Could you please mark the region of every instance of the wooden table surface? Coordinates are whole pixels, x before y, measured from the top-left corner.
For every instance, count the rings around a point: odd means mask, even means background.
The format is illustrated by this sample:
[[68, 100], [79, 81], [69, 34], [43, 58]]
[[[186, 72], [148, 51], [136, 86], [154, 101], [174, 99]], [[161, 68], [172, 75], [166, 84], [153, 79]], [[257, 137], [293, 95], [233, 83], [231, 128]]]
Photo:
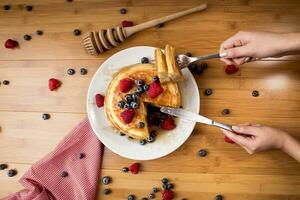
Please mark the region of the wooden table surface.
[[[30, 166], [51, 151], [68, 132], [86, 116], [86, 93], [91, 78], [102, 62], [114, 53], [126, 48], [139, 45], [147, 45], [161, 47], [168, 43], [174, 45], [179, 52], [191, 52], [195, 55], [217, 52], [220, 44], [223, 40], [240, 30], [258, 30], [280, 32], [300, 31], [300, 0], [213, 0], [208, 2], [209, 8], [204, 12], [191, 15], [169, 23], [162, 28], [153, 28], [137, 34], [120, 46], [97, 57], [88, 56], [82, 48], [81, 37], [73, 36], [72, 31], [77, 27], [84, 32], [101, 28], [117, 26], [124, 19], [131, 20], [137, 23], [163, 16], [192, 7], [204, 2], [200, 0], [77, 0], [70, 2], [63, 0], [0, 0], [1, 6], [6, 3], [12, 5], [9, 11], [0, 10], [0, 80], [10, 80], [9, 86], [0, 85], [0, 163], [5, 163], [18, 170], [18, 176], [8, 178], [5, 171], [0, 171], [0, 198], [23, 188], [17, 181]], [[105, 148], [101, 176], [108, 175], [115, 181], [109, 186], [113, 191], [111, 195], [104, 197], [102, 191], [104, 187], [99, 181], [97, 199], [126, 199], [128, 194], [136, 194], [139, 200], [148, 194], [153, 186], [160, 186], [160, 179], [167, 176], [175, 185], [176, 199], [186, 198], [196, 200], [213, 200], [216, 194], [222, 194], [226, 200], [293, 200], [300, 199], [300, 164], [285, 154], [276, 150], [250, 155], [238, 146], [225, 143], [222, 135], [218, 129], [198, 124], [190, 138], [175, 152], [161, 159], [141, 162], [144, 170], [137, 176], [121, 173], [120, 169], [134, 161], [120, 157]], [[207, 62], [210, 67], [201, 75], [196, 77], [201, 95], [201, 113], [217, 120], [232, 124], [250, 121], [283, 129], [299, 138], [300, 116], [300, 56], [289, 56], [283, 58], [254, 62], [242, 66], [237, 74], [227, 76], [224, 72], [224, 64], [217, 60]], [[64, 83], [56, 93], [48, 91], [47, 82], [50, 77], [56, 77]], [[5, 49], [3, 45], [7, 38], [17, 39], [21, 48], [13, 50]], [[208, 149], [208, 155], [203, 158], [197, 156], [197, 151], [202, 148]], [[213, 95], [207, 97], [203, 95], [204, 88], [213, 88]], [[81, 67], [88, 68], [88, 74], [83, 76], [78, 73]], [[33, 5], [33, 12], [24, 11], [23, 6], [28, 4]], [[66, 74], [67, 68], [75, 68], [76, 74], [72, 76]], [[51, 119], [46, 121], [42, 119], [42, 113], [51, 113]], [[222, 116], [221, 112], [226, 107], [232, 112], [227, 116]], [[123, 7], [128, 8], [128, 13], [122, 16], [118, 10]], [[33, 36], [31, 41], [22, 40], [25, 33]], [[255, 89], [259, 91], [259, 97], [252, 97], [251, 92]], [[35, 35], [35, 30], [44, 30], [44, 36]]]

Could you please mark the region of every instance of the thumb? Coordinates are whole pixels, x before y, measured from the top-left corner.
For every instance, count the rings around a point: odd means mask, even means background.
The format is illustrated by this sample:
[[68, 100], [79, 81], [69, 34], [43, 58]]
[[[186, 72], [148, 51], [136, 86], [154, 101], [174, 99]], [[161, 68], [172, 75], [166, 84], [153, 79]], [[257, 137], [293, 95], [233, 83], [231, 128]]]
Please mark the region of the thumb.
[[246, 44], [245, 46], [237, 47], [230, 48], [225, 50], [227, 55], [225, 58], [235, 58], [244, 57], [251, 56], [249, 50], [249, 48]]
[[232, 128], [236, 133], [240, 133], [246, 135], [255, 135], [255, 133], [257, 129], [257, 127], [245, 125], [240, 125], [238, 126], [232, 126]]

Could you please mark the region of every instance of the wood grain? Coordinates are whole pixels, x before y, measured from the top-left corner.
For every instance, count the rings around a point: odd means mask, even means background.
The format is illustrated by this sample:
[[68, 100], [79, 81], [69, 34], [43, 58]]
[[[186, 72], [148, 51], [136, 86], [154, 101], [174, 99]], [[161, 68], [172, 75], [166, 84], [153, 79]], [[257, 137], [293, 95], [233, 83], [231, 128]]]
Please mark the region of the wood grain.
[[[18, 175], [12, 178], [6, 177], [7, 170], [0, 171], [0, 198], [23, 188], [17, 181], [32, 164], [54, 149], [60, 140], [82, 119], [86, 116], [86, 93], [91, 78], [103, 61], [116, 52], [132, 46], [145, 45], [163, 47], [168, 43], [176, 47], [179, 53], [190, 52], [195, 55], [216, 53], [223, 40], [240, 30], [250, 30], [284, 32], [300, 32], [300, 0], [209, 0], [206, 12], [196, 13], [166, 24], [163, 28], [153, 28], [137, 34], [118, 47], [95, 58], [86, 54], [82, 46], [81, 37], [72, 36], [75, 28], [81, 29], [83, 34], [88, 31], [117, 26], [124, 19], [139, 23], [193, 7], [206, 2], [201, 0], [165, 0], [161, 1], [147, 0], [75, 0], [71, 3], [61, 0], [7, 0], [1, 4], [11, 4], [11, 11], [0, 10], [0, 44], [8, 38], [18, 39], [21, 47], [13, 51], [0, 46], [0, 81], [10, 80], [9, 86], [0, 84], [0, 163], [8, 163], [9, 167], [18, 169]], [[137, 195], [138, 199], [148, 195], [154, 185], [160, 188], [160, 178], [169, 177], [175, 185], [176, 199], [186, 198], [190, 200], [214, 199], [216, 194], [221, 194], [228, 200], [300, 200], [300, 164], [280, 151], [274, 150], [250, 156], [238, 146], [225, 143], [219, 129], [198, 124], [190, 137], [176, 152], [158, 160], [141, 162], [143, 167], [142, 173], [136, 176], [121, 173], [121, 168], [129, 165], [133, 161], [121, 157], [105, 148], [103, 163], [99, 178], [105, 175], [113, 176], [113, 183], [109, 185], [113, 192], [108, 196], [103, 196], [102, 191], [105, 187], [99, 181], [97, 199], [125, 199], [131, 193]], [[300, 140], [300, 111], [300, 71], [299, 64], [300, 56], [288, 56], [281, 58], [272, 58], [242, 65], [238, 73], [229, 76], [224, 73], [224, 64], [217, 60], [208, 61], [208, 68], [201, 76], [195, 76], [201, 96], [201, 113], [217, 120], [231, 124], [236, 124], [248, 121], [284, 129]], [[64, 82], [57, 92], [48, 91], [47, 80], [53, 77]], [[197, 153], [202, 147], [208, 150], [208, 156], [204, 158], [197, 157]], [[66, 74], [67, 68], [74, 68], [77, 72], [72, 77]], [[206, 88], [213, 88], [213, 94], [207, 97], [203, 93]], [[88, 68], [88, 74], [83, 76], [78, 73], [81, 67]], [[33, 12], [28, 12], [23, 9], [28, 3], [34, 6]], [[32, 34], [32, 41], [23, 41], [23, 34]], [[118, 10], [125, 6], [128, 10], [127, 15], [120, 15]], [[51, 113], [51, 118], [46, 121], [42, 119], [42, 113]], [[221, 113], [224, 108], [230, 109], [230, 114], [224, 117]], [[256, 98], [251, 96], [252, 90], [258, 90], [260, 95]], [[44, 30], [44, 36], [35, 35], [35, 30]], [[161, 199], [160, 193], [156, 199]]]

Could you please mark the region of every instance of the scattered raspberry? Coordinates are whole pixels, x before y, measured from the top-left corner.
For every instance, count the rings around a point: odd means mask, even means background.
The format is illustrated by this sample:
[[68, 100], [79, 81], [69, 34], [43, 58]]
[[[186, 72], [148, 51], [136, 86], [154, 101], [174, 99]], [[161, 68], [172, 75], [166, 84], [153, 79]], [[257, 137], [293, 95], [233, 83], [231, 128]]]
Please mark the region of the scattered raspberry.
[[53, 91], [57, 89], [61, 84], [62, 83], [58, 80], [54, 78], [50, 78], [52, 79], [49, 79], [48, 84], [48, 88], [49, 86], [50, 91]]
[[174, 197], [174, 192], [170, 190], [163, 190], [162, 197], [163, 195], [163, 200], [172, 200]]
[[126, 110], [121, 113], [121, 117], [124, 122], [124, 123], [129, 124], [133, 119], [135, 115], [135, 111], [132, 109], [128, 110]]
[[176, 125], [172, 117], [168, 116], [161, 122], [160, 127], [165, 130], [171, 130], [177, 127], [176, 126]]
[[132, 79], [126, 78], [121, 80], [120, 80], [119, 84], [119, 88], [120, 92], [125, 93], [129, 91], [134, 85], [134, 81]]
[[18, 42], [14, 40], [10, 39], [8, 39], [5, 43], [5, 45], [4, 43], [5, 48], [12, 49], [18, 46]]
[[129, 170], [130, 170], [132, 174], [138, 174], [140, 169], [140, 163], [133, 163], [133, 164], [129, 166]]
[[161, 87], [160, 83], [156, 82], [155, 82], [151, 83], [151, 84], [148, 91], [147, 92], [148, 95], [152, 98], [154, 98], [161, 94], [163, 92], [163, 88]]
[[225, 72], [228, 74], [232, 74], [236, 73], [239, 69], [239, 68], [232, 64], [231, 65], [227, 65], [225, 69]]
[[231, 140], [231, 139], [226, 136], [224, 137], [224, 141], [231, 144], [235, 144], [235, 142]]
[[134, 23], [131, 21], [130, 21], [125, 20], [121, 22], [122, 27], [129, 27], [134, 26]]
[[95, 96], [97, 108], [98, 107], [100, 108], [103, 107], [104, 103], [104, 96], [100, 94], [96, 94]]

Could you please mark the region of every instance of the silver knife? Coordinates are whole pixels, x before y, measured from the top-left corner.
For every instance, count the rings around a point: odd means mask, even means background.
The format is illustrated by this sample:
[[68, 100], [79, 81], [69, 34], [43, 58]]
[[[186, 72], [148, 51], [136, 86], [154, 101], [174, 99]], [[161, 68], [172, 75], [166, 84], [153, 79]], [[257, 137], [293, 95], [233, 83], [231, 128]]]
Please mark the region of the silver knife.
[[201, 115], [182, 109], [178, 108], [180, 109], [165, 107], [161, 107], [160, 111], [167, 114], [174, 116], [175, 116], [188, 120], [205, 124], [218, 127], [229, 131], [233, 132], [232, 127], [231, 125], [224, 124], [210, 119]]

